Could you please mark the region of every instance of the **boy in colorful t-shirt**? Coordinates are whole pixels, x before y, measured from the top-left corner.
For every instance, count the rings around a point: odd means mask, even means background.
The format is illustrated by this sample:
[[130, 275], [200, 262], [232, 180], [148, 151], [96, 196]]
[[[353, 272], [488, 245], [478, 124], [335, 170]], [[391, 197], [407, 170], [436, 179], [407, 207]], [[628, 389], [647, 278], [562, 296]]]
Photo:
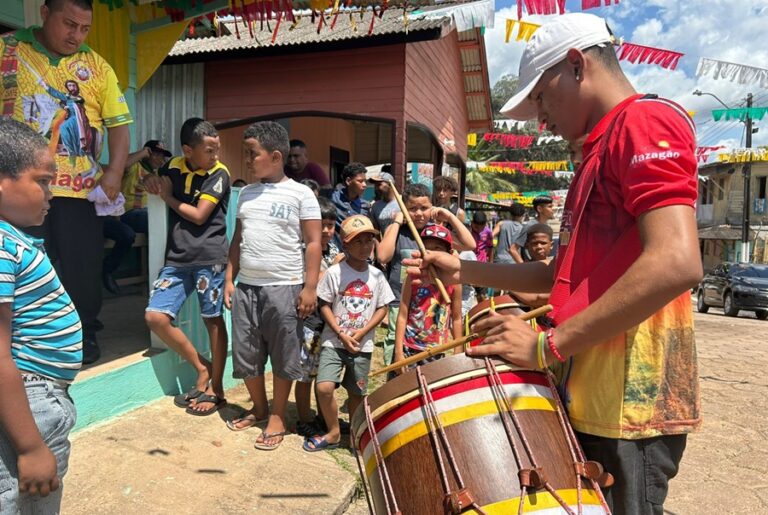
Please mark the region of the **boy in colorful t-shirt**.
[[[447, 285], [446, 289], [451, 299], [450, 305], [446, 305], [436, 285], [429, 283], [413, 284], [411, 277], [407, 275], [401, 294], [401, 302], [396, 325], [395, 339], [394, 362], [400, 361], [407, 357], [462, 336], [462, 285]], [[428, 225], [420, 232], [427, 252], [444, 252], [451, 253], [453, 243], [450, 230], [441, 225]]]

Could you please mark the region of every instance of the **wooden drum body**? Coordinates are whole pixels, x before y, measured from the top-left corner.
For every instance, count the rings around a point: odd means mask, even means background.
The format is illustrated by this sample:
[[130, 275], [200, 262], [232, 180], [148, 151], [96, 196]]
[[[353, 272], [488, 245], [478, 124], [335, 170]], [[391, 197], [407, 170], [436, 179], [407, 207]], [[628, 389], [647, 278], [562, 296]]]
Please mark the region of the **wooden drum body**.
[[544, 372], [519, 369], [499, 360], [473, 359], [462, 354], [441, 359], [405, 373], [387, 383], [367, 397], [352, 417], [353, 443], [357, 450], [363, 479], [370, 487], [374, 512], [378, 514], [400, 512], [404, 514], [474, 513], [507, 514], [518, 513], [522, 501], [524, 512], [604, 514], [608, 511], [595, 480], [602, 471], [597, 464], [585, 462], [549, 379]]

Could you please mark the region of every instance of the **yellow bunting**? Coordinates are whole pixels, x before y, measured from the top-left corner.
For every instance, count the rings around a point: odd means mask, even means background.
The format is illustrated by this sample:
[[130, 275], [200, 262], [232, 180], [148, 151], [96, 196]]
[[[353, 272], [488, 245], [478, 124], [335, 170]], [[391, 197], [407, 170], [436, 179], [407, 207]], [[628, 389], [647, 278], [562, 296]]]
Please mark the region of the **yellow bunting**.
[[692, 119], [695, 116], [697, 112], [692, 110], [687, 111], [687, 113]]
[[768, 149], [764, 148], [758, 149], [737, 149], [729, 153], [722, 153], [718, 155], [718, 161], [726, 163], [740, 163], [760, 161], [768, 161]]
[[520, 27], [516, 41], [520, 41], [522, 40], [529, 41], [534, 32], [542, 25], [540, 25], [526, 22], [520, 22]]
[[511, 19], [507, 19], [506, 21], [505, 42], [505, 43], [509, 43], [514, 26], [516, 20]]

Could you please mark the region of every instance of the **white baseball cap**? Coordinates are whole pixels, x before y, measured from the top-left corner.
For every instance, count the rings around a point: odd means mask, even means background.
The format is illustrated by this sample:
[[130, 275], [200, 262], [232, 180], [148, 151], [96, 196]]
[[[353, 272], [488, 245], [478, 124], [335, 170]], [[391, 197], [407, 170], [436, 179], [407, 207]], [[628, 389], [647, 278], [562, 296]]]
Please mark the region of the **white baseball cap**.
[[597, 45], [611, 42], [612, 38], [608, 30], [606, 22], [603, 18], [587, 13], [569, 13], [557, 17], [552, 21], [543, 25], [533, 33], [524, 50], [519, 67], [517, 91], [501, 109], [501, 113], [512, 119], [526, 121], [537, 117], [536, 105], [527, 97], [537, 84], [543, 73], [566, 58], [568, 50], [573, 48], [581, 50]]

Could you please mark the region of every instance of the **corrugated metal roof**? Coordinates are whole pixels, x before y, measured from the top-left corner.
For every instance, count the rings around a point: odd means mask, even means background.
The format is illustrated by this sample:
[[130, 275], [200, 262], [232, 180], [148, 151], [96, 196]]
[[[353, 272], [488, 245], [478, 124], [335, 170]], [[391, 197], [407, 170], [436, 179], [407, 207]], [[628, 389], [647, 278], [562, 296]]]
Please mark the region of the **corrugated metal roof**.
[[218, 37], [200, 38], [192, 38], [177, 42], [169, 53], [171, 57], [193, 54], [239, 50], [317, 44], [368, 37], [380, 36], [428, 30], [439, 29], [450, 25], [452, 19], [448, 16], [436, 19], [429, 19], [422, 16], [409, 16], [407, 26], [401, 11], [392, 9], [385, 11], [381, 19], [375, 18], [372, 35], [368, 34], [371, 21], [371, 12], [364, 11], [362, 21], [359, 13], [340, 13], [332, 31], [330, 27], [333, 17], [328, 16], [318, 35], [318, 20], [313, 24], [310, 16], [304, 14], [292, 31], [290, 22], [282, 22], [273, 45], [272, 40], [275, 21], [263, 24], [264, 30], [260, 30], [262, 26], [260, 22], [252, 22], [253, 38], [247, 25], [240, 21], [237, 27], [241, 38], [237, 37], [234, 21], [223, 24], [231, 34]]

